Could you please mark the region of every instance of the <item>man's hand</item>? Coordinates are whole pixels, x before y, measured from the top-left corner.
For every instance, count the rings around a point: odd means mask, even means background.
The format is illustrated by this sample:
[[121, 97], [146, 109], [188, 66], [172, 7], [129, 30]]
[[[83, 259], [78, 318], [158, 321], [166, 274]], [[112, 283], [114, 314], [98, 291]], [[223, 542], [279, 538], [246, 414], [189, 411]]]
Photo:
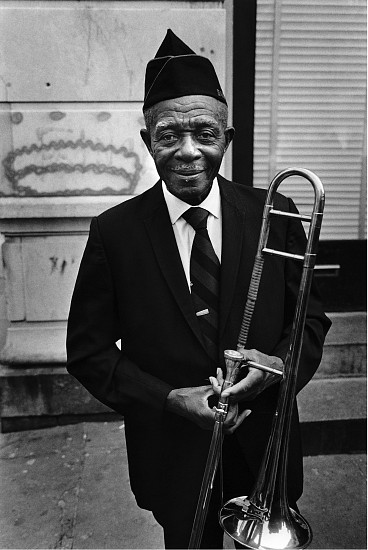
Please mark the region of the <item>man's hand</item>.
[[214, 394], [211, 385], [205, 386], [181, 388], [172, 390], [167, 396], [166, 405], [166, 409], [170, 411], [186, 418], [194, 422], [203, 429], [212, 429], [214, 420], [214, 413], [208, 404], [208, 398]]
[[[214, 425], [215, 415], [215, 410], [211, 408], [208, 403], [208, 398], [216, 393], [210, 385], [205, 386], [174, 389], [168, 395], [166, 403], [167, 410], [180, 415], [195, 423], [203, 429], [212, 430]], [[238, 405], [235, 403], [229, 405], [229, 409], [223, 427], [224, 433], [233, 433], [246, 417], [250, 414], [249, 410], [243, 411], [241, 415], [238, 414]], [[222, 376], [221, 369], [218, 369], [218, 376]], [[211, 383], [217, 379], [210, 377]]]
[[[263, 371], [253, 367], [248, 367], [248, 373], [246, 377], [231, 387], [226, 389], [222, 394], [224, 398], [229, 397], [232, 403], [236, 403], [240, 401], [248, 401], [252, 400], [268, 387], [280, 380], [280, 376]], [[269, 356], [253, 349], [249, 350], [242, 348], [237, 351], [243, 354], [245, 361], [251, 361], [283, 371], [283, 361], [279, 358], [275, 356]], [[219, 394], [221, 389], [222, 381], [222, 373], [215, 378], [211, 379], [212, 386], [215, 393]]]

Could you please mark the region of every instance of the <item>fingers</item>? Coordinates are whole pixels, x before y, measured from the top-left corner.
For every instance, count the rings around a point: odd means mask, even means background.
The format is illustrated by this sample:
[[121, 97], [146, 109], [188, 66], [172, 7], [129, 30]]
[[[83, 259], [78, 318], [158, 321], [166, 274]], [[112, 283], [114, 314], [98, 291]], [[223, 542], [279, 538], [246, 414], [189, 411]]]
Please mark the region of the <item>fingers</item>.
[[237, 416], [235, 424], [232, 425], [228, 427], [224, 426], [224, 432], [227, 434], [232, 434], [252, 412], [250, 409], [245, 409], [241, 414]]
[[246, 418], [251, 414], [252, 410], [250, 409], [245, 409], [239, 416], [238, 418], [237, 427], [240, 426], [240, 425], [244, 420]]
[[213, 428], [214, 417], [214, 413], [208, 404], [208, 397], [215, 394], [210, 384], [205, 386], [182, 388], [175, 389], [170, 392], [167, 398], [167, 410], [178, 415], [182, 416], [195, 423], [201, 427], [209, 430]]
[[221, 387], [218, 382], [216, 378], [212, 377], [210, 377], [209, 380], [211, 384], [211, 388], [215, 394], [219, 395], [221, 388]]
[[[222, 373], [218, 372], [216, 377], [210, 377], [211, 385], [197, 387], [181, 388], [172, 390], [167, 397], [167, 409], [172, 412], [184, 417], [195, 423], [202, 428], [208, 430], [213, 429], [216, 410], [209, 407], [208, 399], [209, 395], [220, 394], [223, 380]], [[224, 424], [224, 429], [226, 426], [226, 433], [230, 433], [227, 429], [235, 430], [249, 413], [243, 412], [238, 418], [238, 408], [236, 403], [230, 406], [228, 414]]]
[[223, 382], [224, 382], [223, 373], [221, 368], [217, 368], [217, 380], [220, 386], [222, 386]]
[[284, 365], [282, 359], [276, 356], [268, 355], [258, 351], [259, 350], [252, 349], [248, 350], [241, 347], [241, 352], [243, 355], [245, 362], [250, 361], [264, 366], [270, 368], [274, 369], [279, 372], [283, 370]]
[[[252, 367], [248, 367], [248, 375], [236, 384], [224, 390], [223, 395], [224, 399], [231, 397], [234, 401], [249, 400], [253, 399], [264, 390], [271, 385], [279, 381], [280, 379], [279, 375], [269, 373]], [[253, 349], [249, 350], [241, 348], [240, 352], [243, 354], [245, 361], [251, 361], [282, 371], [283, 367], [283, 361], [278, 357], [274, 356], [270, 356]]]
[[253, 392], [254, 388], [258, 386], [262, 382], [265, 374], [255, 369], [252, 369], [245, 378], [239, 381], [239, 382], [228, 388], [223, 392], [223, 397], [236, 397], [240, 398], [245, 397]]
[[[207, 386], [202, 386], [198, 388], [201, 390], [202, 390], [203, 398], [206, 399], [207, 399], [209, 395], [213, 395], [214, 391], [213, 390], [213, 386], [211, 385], [205, 385]], [[210, 383], [212, 378], [214, 377], [210, 377]]]
[[219, 367], [217, 370], [217, 377], [210, 377], [209, 379], [213, 390], [216, 395], [220, 395], [222, 386], [224, 381], [222, 371]]

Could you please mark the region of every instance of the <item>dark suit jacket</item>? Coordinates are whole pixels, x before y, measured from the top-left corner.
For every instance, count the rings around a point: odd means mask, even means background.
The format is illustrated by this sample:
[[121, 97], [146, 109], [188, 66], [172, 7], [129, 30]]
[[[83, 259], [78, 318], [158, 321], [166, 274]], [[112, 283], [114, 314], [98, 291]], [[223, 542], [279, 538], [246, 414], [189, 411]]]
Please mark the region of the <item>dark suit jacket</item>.
[[[175, 491], [176, 485], [198, 484], [203, 471], [211, 433], [198, 428], [191, 422], [165, 411], [165, 401], [170, 389], [208, 384], [208, 376], [215, 375], [216, 366], [209, 357], [203, 344], [160, 183], [144, 193], [111, 209], [92, 220], [89, 238], [81, 264], [72, 300], [67, 337], [68, 369], [96, 398], [124, 416], [125, 422], [131, 486], [140, 507], [153, 509], [166, 491]], [[222, 204], [223, 232], [221, 275], [219, 364], [223, 364], [223, 349], [236, 349], [238, 336], [257, 245], [265, 194], [263, 190], [238, 185], [219, 177]], [[285, 359], [300, 277], [300, 264], [277, 257], [268, 257], [265, 262], [260, 289], [247, 346]], [[254, 411], [235, 433], [241, 443], [248, 466], [256, 473], [267, 439], [278, 390], [276, 385], [265, 391], [248, 406]], [[313, 375], [320, 361], [324, 338], [331, 322], [323, 314], [316, 292], [313, 288], [309, 303], [303, 349], [298, 379], [298, 389], [304, 386]], [[268, 246], [298, 252], [303, 251], [305, 237], [300, 223], [291, 219], [278, 218], [273, 222]], [[302, 468], [297, 416], [294, 417], [291, 441], [293, 460], [289, 470], [295, 498], [299, 497], [302, 489]], [[285, 210], [295, 210], [293, 202], [278, 194], [275, 207]], [[121, 353], [114, 343], [119, 339], [123, 342]]]

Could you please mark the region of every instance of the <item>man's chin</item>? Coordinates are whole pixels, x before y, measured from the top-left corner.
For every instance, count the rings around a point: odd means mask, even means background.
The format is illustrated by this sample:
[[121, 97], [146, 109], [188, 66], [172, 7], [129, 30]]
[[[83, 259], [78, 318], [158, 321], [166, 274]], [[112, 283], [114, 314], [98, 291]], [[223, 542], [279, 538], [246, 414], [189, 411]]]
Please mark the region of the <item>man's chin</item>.
[[192, 185], [189, 182], [179, 186], [167, 186], [169, 192], [170, 192], [178, 198], [187, 203], [193, 205], [197, 205], [201, 203], [206, 198], [210, 191], [212, 187], [212, 182], [206, 184], [202, 186]]

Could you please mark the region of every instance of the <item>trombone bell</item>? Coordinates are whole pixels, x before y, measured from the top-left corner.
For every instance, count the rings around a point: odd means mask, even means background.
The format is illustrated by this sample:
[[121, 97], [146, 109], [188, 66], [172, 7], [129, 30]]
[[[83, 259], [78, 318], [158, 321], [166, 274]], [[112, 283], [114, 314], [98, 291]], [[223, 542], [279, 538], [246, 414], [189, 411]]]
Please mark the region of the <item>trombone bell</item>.
[[228, 501], [224, 506], [221, 512], [220, 522], [225, 532], [234, 540], [248, 548], [256, 550], [271, 550], [302, 549], [307, 547], [310, 543], [312, 539], [312, 531], [307, 521], [298, 513], [290, 507], [274, 509], [274, 505], [272, 512], [272, 516], [266, 513], [266, 509], [256, 506], [249, 501], [248, 497], [238, 497]]

